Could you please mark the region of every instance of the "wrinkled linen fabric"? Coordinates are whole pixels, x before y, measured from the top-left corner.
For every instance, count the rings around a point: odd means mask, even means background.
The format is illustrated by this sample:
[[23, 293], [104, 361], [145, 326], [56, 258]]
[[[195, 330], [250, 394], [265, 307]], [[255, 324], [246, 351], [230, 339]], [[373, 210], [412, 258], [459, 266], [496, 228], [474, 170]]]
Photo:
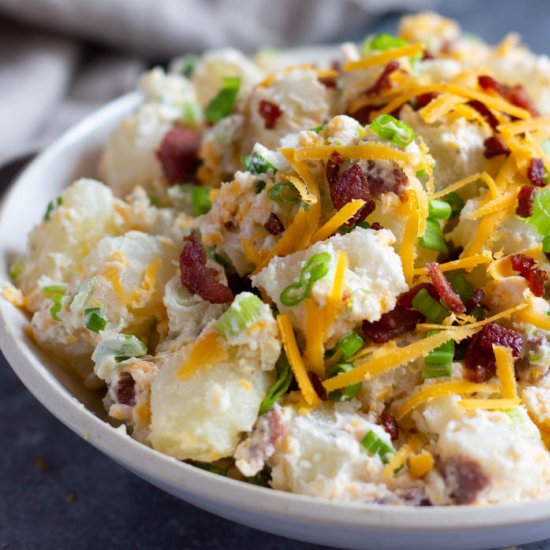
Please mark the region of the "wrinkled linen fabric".
[[95, 0], [0, 0], [0, 145], [0, 163], [45, 146], [61, 132], [101, 105], [134, 88], [140, 73], [154, 61], [163, 61], [185, 52], [199, 52], [208, 48], [232, 46], [249, 52], [264, 46], [283, 47], [341, 39], [365, 27], [373, 17], [391, 9], [427, 7], [431, 0]]

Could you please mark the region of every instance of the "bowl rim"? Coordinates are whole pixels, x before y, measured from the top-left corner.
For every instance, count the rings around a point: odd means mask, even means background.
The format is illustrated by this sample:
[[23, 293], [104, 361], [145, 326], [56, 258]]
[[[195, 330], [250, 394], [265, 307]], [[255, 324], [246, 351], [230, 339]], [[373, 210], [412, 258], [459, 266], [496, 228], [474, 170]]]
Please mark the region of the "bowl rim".
[[[363, 528], [367, 530], [390, 527], [394, 530], [411, 532], [422, 531], [438, 532], [462, 527], [486, 529], [513, 525], [526, 526], [550, 519], [550, 498], [518, 503], [497, 504], [484, 506], [412, 507], [393, 505], [377, 505], [352, 502], [333, 501], [328, 499], [285, 492], [256, 486], [208, 472], [165, 455], [133, 439], [120, 428], [115, 428], [98, 417], [66, 390], [55, 377], [41, 362], [35, 351], [36, 347], [10, 326], [10, 316], [16, 307], [0, 299], [0, 347], [12, 369], [37, 400], [66, 426], [95, 447], [135, 473], [143, 474], [146, 478], [170, 492], [171, 487], [179, 489], [189, 495], [232, 507], [237, 500], [240, 507], [253, 513], [284, 515], [298, 521], [321, 522], [341, 528]], [[85, 139], [89, 132], [115, 119], [120, 119], [139, 104], [142, 95], [133, 91], [113, 101], [88, 116], [57, 139], [34, 159], [14, 180], [4, 192], [0, 206], [0, 231], [9, 204], [16, 188], [22, 182], [37, 178], [44, 166], [73, 142]]]

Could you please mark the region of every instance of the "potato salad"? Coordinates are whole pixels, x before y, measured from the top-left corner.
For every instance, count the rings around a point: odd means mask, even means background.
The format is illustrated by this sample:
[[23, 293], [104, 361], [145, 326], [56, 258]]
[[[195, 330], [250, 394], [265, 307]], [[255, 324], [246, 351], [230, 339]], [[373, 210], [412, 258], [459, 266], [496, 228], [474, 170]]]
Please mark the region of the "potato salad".
[[278, 490], [341, 501], [418, 506], [477, 505], [533, 500], [550, 492], [550, 313], [548, 280], [550, 244], [550, 59], [532, 54], [513, 33], [494, 47], [461, 30], [456, 23], [431, 12], [402, 18], [397, 34], [368, 35], [361, 45], [346, 43], [334, 59], [289, 65], [285, 53], [266, 49], [251, 58], [229, 48], [176, 59], [168, 69], [154, 68], [141, 77], [142, 104], [119, 124], [105, 143], [95, 179], [79, 179], [46, 206], [44, 216], [29, 235], [26, 252], [11, 265], [12, 280], [0, 289], [4, 297], [29, 313], [31, 335], [39, 345], [82, 379], [82, 383], [103, 393], [107, 414], [133, 437], [157, 451], [218, 474]]

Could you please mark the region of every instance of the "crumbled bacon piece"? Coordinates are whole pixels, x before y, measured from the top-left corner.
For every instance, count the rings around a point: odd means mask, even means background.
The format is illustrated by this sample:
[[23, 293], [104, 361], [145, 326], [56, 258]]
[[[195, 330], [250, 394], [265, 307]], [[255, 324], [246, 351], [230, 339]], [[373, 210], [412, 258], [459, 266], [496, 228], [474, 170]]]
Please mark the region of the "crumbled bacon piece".
[[377, 111], [383, 107], [383, 104], [376, 104], [374, 105], [366, 105], [357, 110], [353, 112], [348, 113], [348, 115], [356, 120], [363, 125], [369, 124], [370, 120], [370, 116], [373, 112]]
[[280, 218], [273, 212], [269, 215], [268, 219], [264, 225], [264, 228], [270, 233], [274, 235], [278, 235], [284, 232], [285, 228]]
[[523, 254], [516, 254], [510, 257], [512, 270], [519, 272], [520, 276], [526, 279], [529, 288], [534, 295], [540, 297], [544, 296], [545, 284], [548, 278], [548, 273], [541, 269], [532, 267], [536, 264], [536, 261], [532, 258]]
[[271, 129], [275, 128], [278, 119], [283, 113], [279, 106], [269, 101], [261, 100], [258, 107], [258, 111], [260, 115], [264, 120], [264, 124], [266, 129]]
[[434, 92], [427, 92], [429, 93], [424, 93], [417, 96], [415, 100], [415, 104], [418, 109], [420, 109], [424, 107], [429, 104], [432, 100], [436, 98], [439, 94]]
[[427, 262], [426, 268], [434, 286], [439, 296], [451, 309], [453, 311], [457, 313], [466, 313], [466, 308], [459, 295], [455, 292], [447, 279], [441, 270], [437, 262]]
[[401, 294], [397, 299], [397, 304], [407, 309], [412, 309], [412, 302], [420, 290], [425, 289], [435, 300], [439, 300], [439, 296], [434, 286], [430, 283], [420, 283], [409, 290]]
[[501, 137], [495, 134], [484, 141], [484, 154], [485, 158], [489, 159], [497, 156], [504, 155], [508, 156], [511, 152], [504, 142]]
[[327, 162], [326, 171], [326, 175], [327, 181], [331, 187], [333, 185], [337, 182], [341, 165], [346, 161], [339, 153], [335, 151], [331, 155]]
[[492, 112], [485, 104], [480, 101], [476, 100], [470, 100], [467, 104], [478, 112], [482, 115], [493, 130], [495, 130], [499, 124], [498, 120]]
[[312, 385], [319, 399], [323, 401], [327, 399], [327, 393], [325, 389], [319, 376], [313, 372], [307, 372]]
[[530, 290], [535, 296], [540, 297], [544, 296], [545, 290], [545, 284], [548, 279], [548, 272], [538, 268], [534, 268], [527, 271], [522, 272], [521, 276], [526, 279], [528, 286]]
[[510, 256], [510, 260], [511, 264], [513, 270], [519, 272], [520, 274], [528, 270], [534, 266], [536, 262], [534, 259], [524, 254], [515, 254]]
[[408, 183], [408, 178], [402, 167], [396, 166], [390, 171], [384, 170], [378, 162], [368, 160], [365, 173], [368, 183], [369, 190], [371, 195], [376, 198], [385, 193], [392, 192], [401, 197], [405, 188]]
[[218, 281], [219, 273], [214, 269], [206, 266], [206, 254], [197, 234], [194, 232], [183, 239], [185, 244], [180, 256], [181, 283], [191, 292], [198, 295], [206, 301], [212, 303], [218, 304], [231, 302], [233, 299], [233, 293], [230, 288]]
[[174, 126], [164, 137], [156, 154], [162, 166], [164, 175], [170, 183], [183, 182], [197, 182], [196, 171], [199, 164], [198, 155], [201, 142], [201, 137], [200, 133], [194, 130], [180, 126]]
[[399, 430], [397, 422], [394, 416], [388, 411], [384, 410], [381, 415], [381, 421], [383, 426], [385, 430], [390, 436], [392, 441], [398, 440], [399, 434]]
[[545, 165], [543, 160], [538, 158], [532, 158], [529, 164], [527, 171], [527, 177], [532, 184], [538, 187], [542, 187], [546, 185], [545, 179], [546, 175]]
[[480, 307], [484, 298], [484, 292], [483, 290], [478, 288], [474, 291], [472, 295], [468, 300], [466, 304], [466, 309], [469, 311], [477, 307]]
[[443, 462], [441, 469], [442, 473], [451, 496], [456, 504], [469, 504], [475, 501], [479, 493], [489, 485], [489, 479], [482, 469], [478, 462], [463, 456], [455, 455]]
[[369, 88], [365, 92], [367, 96], [373, 96], [378, 94], [385, 90], [392, 88], [391, 77], [390, 79], [392, 73], [399, 69], [400, 66], [398, 61], [392, 60], [385, 66], [382, 72], [374, 84]]
[[535, 188], [529, 185], [525, 185], [520, 188], [518, 195], [518, 202], [516, 210], [516, 214], [522, 217], [530, 217], [533, 213], [534, 202], [535, 192]]
[[[365, 201], [365, 205], [346, 223], [346, 227], [352, 227], [356, 224], [364, 220], [375, 208], [375, 203], [369, 191], [368, 183], [364, 173], [359, 164], [355, 164], [346, 170], [341, 175], [334, 177], [332, 165], [330, 169], [327, 163], [327, 180], [329, 180], [331, 197], [334, 205], [338, 210], [351, 201], [357, 199], [361, 199]], [[333, 183], [330, 184], [331, 179]]]
[[334, 77], [319, 77], [318, 79], [320, 83], [324, 85], [327, 89], [332, 89], [336, 88], [336, 80], [338, 80]]
[[121, 404], [129, 406], [135, 406], [135, 381], [131, 374], [127, 372], [123, 372], [120, 377], [116, 385], [115, 391], [116, 401]]
[[370, 225], [370, 229], [377, 231], [383, 229], [382, 225], [380, 223], [376, 222], [375, 222]]
[[416, 311], [407, 309], [401, 305], [397, 305], [393, 310], [382, 315], [379, 320], [374, 322], [364, 321], [362, 325], [362, 332], [375, 343], [381, 344], [414, 330], [417, 324], [425, 319], [423, 315]]
[[492, 346], [497, 345], [511, 348], [513, 357], [519, 357], [523, 350], [525, 339], [523, 334], [513, 329], [509, 329], [495, 323], [491, 323], [484, 326], [482, 330], [474, 336], [471, 340], [465, 355], [465, 367], [471, 371], [470, 376], [475, 382], [487, 382], [495, 373], [495, 359]]
[[481, 88], [487, 91], [492, 91], [496, 93], [513, 105], [526, 110], [533, 116], [539, 116], [539, 112], [534, 103], [522, 86], [518, 84], [512, 87], [501, 83], [497, 81], [492, 77], [488, 75], [480, 75], [478, 78], [478, 82]]

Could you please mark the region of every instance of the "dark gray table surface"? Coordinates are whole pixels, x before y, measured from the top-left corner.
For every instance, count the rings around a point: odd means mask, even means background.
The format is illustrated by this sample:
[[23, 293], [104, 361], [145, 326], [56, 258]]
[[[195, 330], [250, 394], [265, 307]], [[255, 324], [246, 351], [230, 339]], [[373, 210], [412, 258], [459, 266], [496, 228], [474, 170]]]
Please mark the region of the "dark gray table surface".
[[[39, 549], [183, 549], [205, 548], [212, 549], [311, 550], [322, 547], [298, 542], [267, 534], [226, 521], [171, 497], [126, 471], [79, 438], [44, 409], [21, 384], [0, 353], [0, 550]], [[466, 29], [496, 43], [509, 30], [519, 31], [530, 46], [537, 51], [547, 53], [550, 49], [547, 26], [550, 20], [550, 2], [543, 0], [526, 0], [522, 2], [502, 0], [438, 2], [439, 11], [458, 19]], [[391, 14], [378, 20], [368, 32], [393, 29], [398, 14]], [[524, 546], [525, 550], [550, 550], [550, 541]], [[0, 173], [0, 191], [13, 174], [13, 170], [2, 169]]]

